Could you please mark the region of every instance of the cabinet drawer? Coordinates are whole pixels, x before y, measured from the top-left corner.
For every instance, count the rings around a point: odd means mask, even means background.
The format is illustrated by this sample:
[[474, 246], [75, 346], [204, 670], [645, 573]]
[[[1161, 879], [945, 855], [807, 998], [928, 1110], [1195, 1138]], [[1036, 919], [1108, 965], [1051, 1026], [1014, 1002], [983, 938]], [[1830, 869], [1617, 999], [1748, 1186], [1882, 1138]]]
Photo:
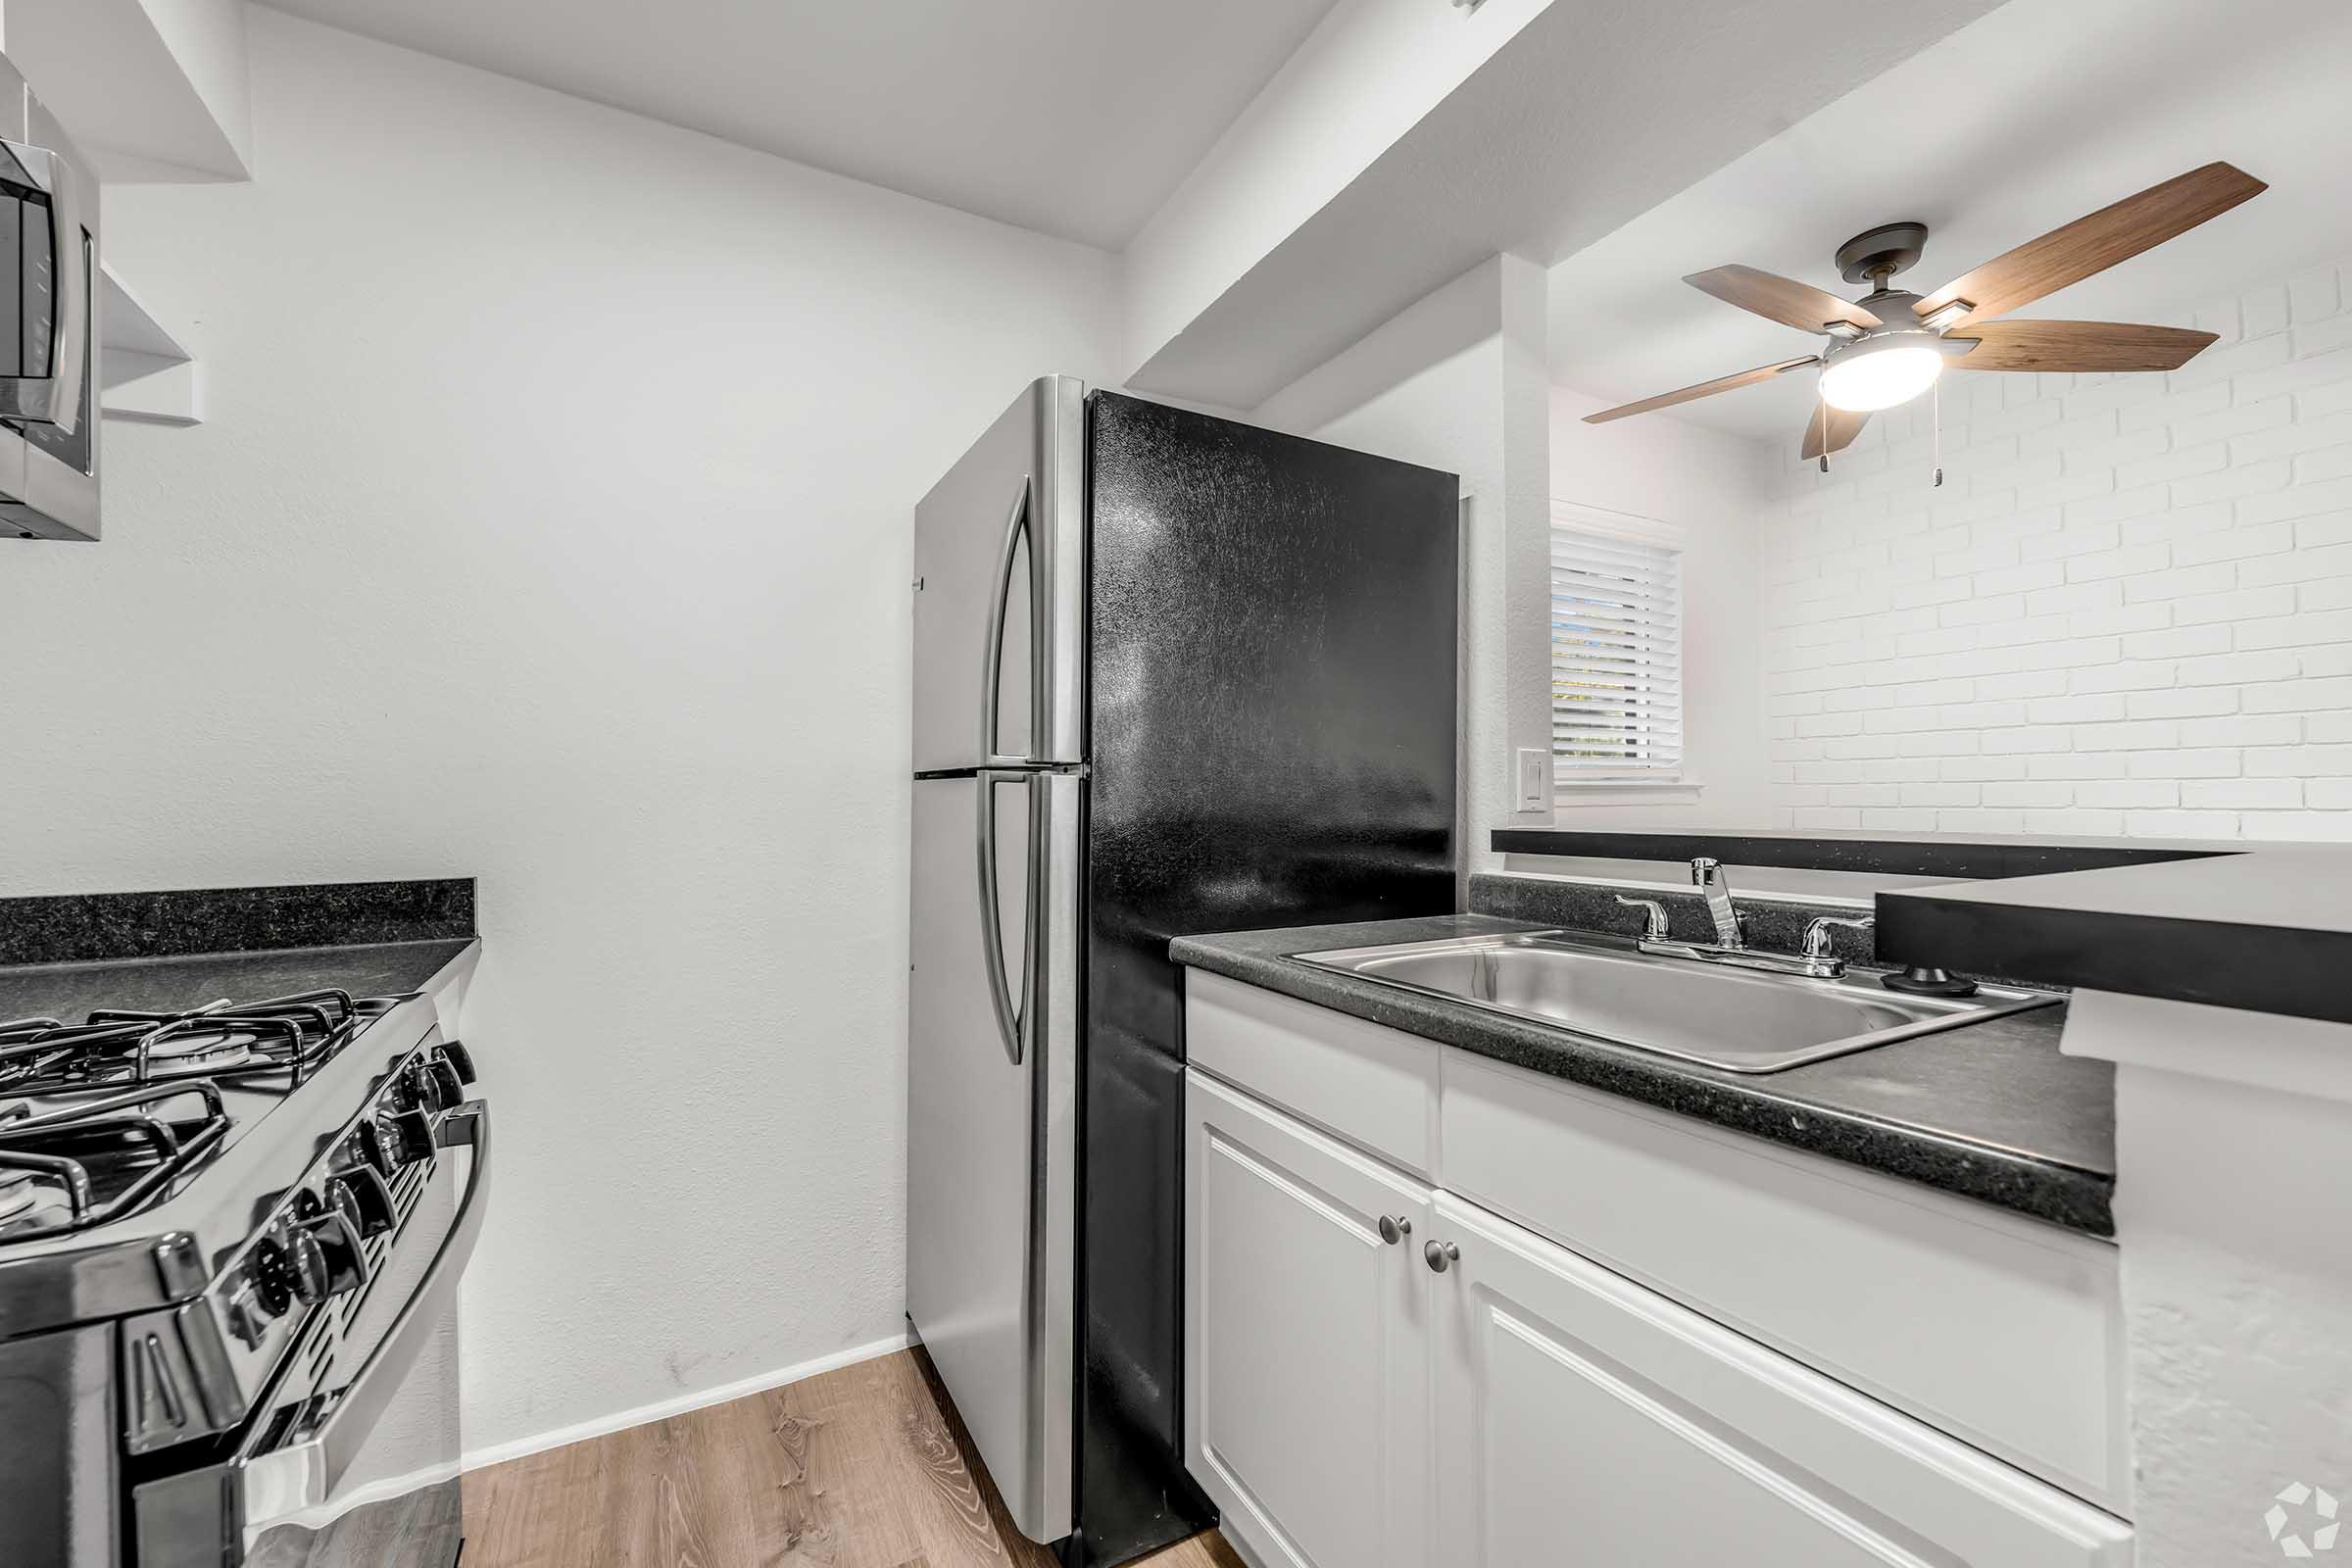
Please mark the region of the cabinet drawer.
[[1441, 1045], [1227, 978], [1193, 969], [1186, 971], [1186, 1060], [1417, 1175], [1434, 1177], [1437, 1163]]
[[1558, 1080], [1455, 1051], [1445, 1061], [1443, 1187], [1952, 1434], [2117, 1513], [2131, 1506], [2116, 1249], [2096, 1241], [1567, 1085]]
[[1438, 1423], [1438, 1537], [1459, 1568], [1525, 1568], [1532, 1564], [1740, 1563], [1746, 1568], [2127, 1568], [2132, 1534], [2117, 1520], [1536, 1236], [1443, 1194], [1437, 1199], [1437, 1236], [1458, 1249], [1434, 1289]]

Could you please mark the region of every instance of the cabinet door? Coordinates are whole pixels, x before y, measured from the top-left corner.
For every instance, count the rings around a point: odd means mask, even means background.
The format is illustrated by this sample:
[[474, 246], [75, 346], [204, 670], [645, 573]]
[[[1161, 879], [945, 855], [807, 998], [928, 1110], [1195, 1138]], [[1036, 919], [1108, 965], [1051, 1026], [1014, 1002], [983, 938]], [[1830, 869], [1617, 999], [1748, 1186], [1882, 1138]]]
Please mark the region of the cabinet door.
[[1419, 1254], [1433, 1217], [1429, 1189], [1193, 1069], [1187, 1075], [1187, 1457], [1192, 1474], [1223, 1510], [1225, 1532], [1267, 1568], [1415, 1568], [1429, 1562], [1427, 1526], [1431, 1484], [1428, 1314], [1431, 1277]]
[[1463, 1568], [1625, 1568], [1632, 1564], [1733, 1563], [1755, 1568], [2121, 1568], [2130, 1562], [2131, 1532], [2126, 1524], [1483, 1210], [1441, 1194], [1432, 1239], [1460, 1252], [1434, 1284], [1438, 1472], [1437, 1538]]

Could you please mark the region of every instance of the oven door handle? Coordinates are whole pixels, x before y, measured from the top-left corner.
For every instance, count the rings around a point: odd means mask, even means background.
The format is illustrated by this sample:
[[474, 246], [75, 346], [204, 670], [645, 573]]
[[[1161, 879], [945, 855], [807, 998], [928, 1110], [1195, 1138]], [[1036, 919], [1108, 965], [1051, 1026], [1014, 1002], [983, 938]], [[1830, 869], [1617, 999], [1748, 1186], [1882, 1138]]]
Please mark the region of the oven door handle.
[[[299, 1495], [307, 1507], [326, 1501], [454, 1299], [462, 1272], [472, 1251], [486, 1208], [490, 1160], [490, 1125], [486, 1100], [474, 1100], [453, 1107], [439, 1119], [435, 1141], [440, 1147], [471, 1146], [470, 1169], [452, 1223], [407, 1302], [318, 1428], [305, 1442], [244, 1458], [246, 1468], [271, 1470], [272, 1496]], [[281, 1480], [299, 1491], [278, 1491]]]
[[50, 308], [50, 374], [0, 376], [0, 416], [51, 424], [70, 435], [78, 423], [90, 319], [90, 269], [84, 250], [79, 209], [82, 195], [74, 169], [61, 153], [24, 143], [0, 140], [0, 149], [47, 192], [52, 259]]

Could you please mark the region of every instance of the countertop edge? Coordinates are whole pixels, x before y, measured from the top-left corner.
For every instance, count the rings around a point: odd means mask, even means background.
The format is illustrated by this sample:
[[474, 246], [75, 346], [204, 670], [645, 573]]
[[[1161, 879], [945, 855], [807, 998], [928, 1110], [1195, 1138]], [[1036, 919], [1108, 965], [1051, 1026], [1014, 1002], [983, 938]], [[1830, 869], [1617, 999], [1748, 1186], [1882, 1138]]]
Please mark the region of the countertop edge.
[[307, 947], [0, 966], [0, 1017], [76, 1017], [92, 1006], [127, 1005], [180, 1009], [222, 996], [245, 1001], [337, 984], [359, 996], [421, 996], [430, 998], [446, 1027], [455, 1023], [485, 945], [482, 936], [469, 934], [395, 941], [323, 944]]
[[[2102, 1240], [2113, 1239], [2112, 1177], [1945, 1134], [1782, 1098], [1763, 1087], [1683, 1068], [1669, 1059], [1595, 1046], [1592, 1056], [1566, 1052], [1534, 1064], [1498, 1041], [1495, 1022], [1478, 1010], [1386, 988], [1370, 995], [1362, 983], [1293, 960], [1232, 952], [1218, 945], [1218, 933], [1173, 940], [1169, 952], [1174, 962], [1261, 988], [1705, 1124], [1726, 1128], [1897, 1181], [1911, 1182]], [[1491, 915], [1451, 916], [1462, 931], [1528, 931], [1546, 927]], [[1861, 1156], [1852, 1140], [1902, 1152], [1902, 1167]], [[1705, 1091], [1706, 1110], [1694, 1110], [1687, 1103], [1694, 1086]], [[1443, 1022], [1445, 1034], [1415, 1024]], [[1833, 1127], [1847, 1137], [1826, 1136]]]
[[2352, 931], [2099, 906], [2094, 897], [2068, 904], [2002, 896], [1999, 883], [1970, 888], [1883, 891], [1875, 899], [1877, 951], [1889, 961], [2016, 976], [2026, 981], [2339, 1023], [2352, 1023], [2352, 988], [2342, 977], [2352, 970]]
[[2176, 862], [2250, 852], [2251, 847], [2199, 841], [2182, 842], [2107, 840], [2088, 842], [1959, 835], [1843, 834], [1766, 830], [1598, 830], [1586, 828], [1523, 827], [1492, 829], [1489, 846], [1495, 854], [1678, 861], [1707, 855], [1728, 864], [1889, 875], [1920, 875], [1973, 880], [2027, 877], [2132, 865]]
[[0, 897], [0, 962], [10, 967], [170, 957], [204, 957], [241, 952], [282, 952], [328, 946], [389, 945], [418, 940], [450, 940], [478, 935], [476, 878], [457, 877]]

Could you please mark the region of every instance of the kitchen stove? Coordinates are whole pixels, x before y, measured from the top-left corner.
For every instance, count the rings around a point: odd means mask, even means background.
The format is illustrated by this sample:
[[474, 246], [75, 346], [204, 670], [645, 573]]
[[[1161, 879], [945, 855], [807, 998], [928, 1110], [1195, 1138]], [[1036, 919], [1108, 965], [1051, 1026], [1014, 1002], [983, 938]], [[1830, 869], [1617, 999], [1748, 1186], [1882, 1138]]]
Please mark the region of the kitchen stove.
[[[441, 1325], [482, 1218], [488, 1172], [487, 1102], [466, 1098], [475, 1067], [464, 1046], [440, 1037], [433, 1001], [421, 994], [365, 999], [330, 989], [172, 1012], [120, 1009], [0, 1023], [0, 1535], [6, 1562], [96, 1568], [234, 1568], [238, 1563], [344, 1564], [334, 1545], [344, 1474]], [[405, 1507], [406, 1562], [443, 1568], [459, 1549], [455, 1506]]]
[[81, 1229], [136, 1210], [199, 1168], [238, 1125], [222, 1094], [244, 1090], [249, 1120], [288, 1094], [369, 1022], [402, 999], [356, 1000], [341, 990], [323, 990], [253, 1004], [221, 1002], [181, 1013], [100, 1009], [75, 1026], [51, 1017], [0, 1023], [0, 1242], [46, 1231]]

